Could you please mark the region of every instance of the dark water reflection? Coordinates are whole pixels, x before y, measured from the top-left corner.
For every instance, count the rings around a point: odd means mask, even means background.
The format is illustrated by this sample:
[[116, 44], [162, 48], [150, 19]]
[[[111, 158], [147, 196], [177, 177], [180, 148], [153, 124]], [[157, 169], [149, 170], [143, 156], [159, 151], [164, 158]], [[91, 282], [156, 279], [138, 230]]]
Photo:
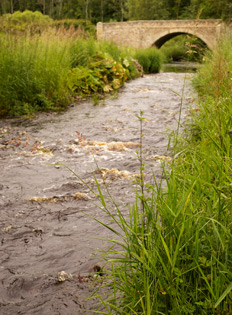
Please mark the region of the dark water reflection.
[[183, 73], [187, 72], [189, 73], [193, 73], [197, 71], [197, 69], [202, 65], [196, 62], [188, 62], [184, 61], [182, 62], [174, 62], [162, 65], [162, 71], [165, 72], [170, 72]]

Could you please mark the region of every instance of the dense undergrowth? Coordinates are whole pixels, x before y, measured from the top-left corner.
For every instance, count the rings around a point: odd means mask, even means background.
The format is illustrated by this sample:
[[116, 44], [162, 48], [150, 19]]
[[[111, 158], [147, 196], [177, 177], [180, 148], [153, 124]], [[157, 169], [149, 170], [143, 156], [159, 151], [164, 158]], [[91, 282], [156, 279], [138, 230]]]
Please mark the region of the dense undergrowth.
[[[139, 51], [118, 47], [112, 43], [106, 42], [98, 42], [91, 36], [92, 32], [89, 24], [79, 20], [54, 21], [38, 12], [25, 11], [2, 16], [0, 22], [0, 116], [8, 116], [27, 115], [37, 111], [60, 110], [64, 108], [78, 97], [86, 97], [94, 94], [101, 98], [106, 93], [116, 91], [123, 85], [125, 81], [142, 75], [142, 66], [146, 66], [144, 57], [140, 65], [134, 58], [139, 58], [140, 54], [144, 54], [147, 50]], [[146, 57], [149, 64], [149, 69], [145, 68], [146, 72], [155, 73], [160, 70], [161, 62], [160, 54], [154, 48]]]
[[17, 11], [12, 14], [5, 14], [0, 17], [0, 30], [4, 32], [18, 33], [28, 31], [32, 33], [39, 32], [50, 27], [58, 28], [63, 27], [67, 29], [71, 28], [78, 29], [83, 31], [89, 35], [91, 34], [92, 36], [96, 34], [96, 28], [89, 20], [79, 19], [69, 19], [55, 20], [51, 19], [48, 15], [45, 15], [38, 11], [33, 12], [28, 10], [21, 12]]
[[[173, 160], [163, 168], [163, 183], [157, 183], [155, 177], [153, 185], [145, 183], [143, 174], [145, 166], [142, 156], [142, 148], [139, 154], [141, 166], [141, 178], [139, 182], [136, 201], [130, 212], [130, 219], [124, 217], [120, 210], [110, 196], [106, 197], [98, 185], [102, 208], [118, 226], [115, 230], [110, 229], [115, 235], [111, 241], [116, 247], [104, 253], [104, 257], [111, 265], [110, 275], [104, 285], [108, 287], [107, 296], [100, 296], [101, 304], [105, 306], [105, 312], [96, 311], [97, 314], [141, 314], [145, 315], [164, 314], [207, 314], [228, 315], [232, 313], [232, 201], [231, 197], [232, 175], [232, 74], [231, 70], [232, 58], [232, 44], [231, 38], [219, 44], [217, 49], [207, 57], [204, 65], [193, 81], [200, 95], [199, 102], [186, 125], [186, 130], [181, 136], [176, 133], [173, 139]], [[142, 126], [143, 117], [139, 117]], [[106, 228], [108, 223], [102, 223]]]

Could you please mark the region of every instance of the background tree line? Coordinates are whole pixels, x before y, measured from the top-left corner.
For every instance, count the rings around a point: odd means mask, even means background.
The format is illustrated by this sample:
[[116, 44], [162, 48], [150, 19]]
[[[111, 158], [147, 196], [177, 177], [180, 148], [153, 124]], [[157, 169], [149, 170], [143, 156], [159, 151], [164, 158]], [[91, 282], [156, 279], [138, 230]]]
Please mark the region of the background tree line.
[[48, 15], [54, 19], [74, 18], [79, 19], [87, 19], [94, 23], [101, 21], [107, 22], [110, 21], [136, 20], [163, 19], [193, 19], [201, 12], [201, 18], [221, 18], [228, 21], [232, 15], [232, 5], [231, 0], [0, 0], [0, 14], [10, 13], [27, 10], [36, 11], [36, 10]]

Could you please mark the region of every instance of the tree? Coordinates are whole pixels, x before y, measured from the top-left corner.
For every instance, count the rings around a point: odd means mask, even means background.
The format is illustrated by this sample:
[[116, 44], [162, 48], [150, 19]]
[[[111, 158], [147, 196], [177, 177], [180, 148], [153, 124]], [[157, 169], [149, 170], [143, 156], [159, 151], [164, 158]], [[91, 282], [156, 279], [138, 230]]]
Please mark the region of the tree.
[[231, 0], [0, 0], [0, 14], [10, 13], [27, 10], [36, 11], [36, 10], [48, 15], [53, 18], [57, 19], [66, 18], [89, 19], [96, 24], [99, 21], [105, 22], [113, 20], [117, 21], [130, 20], [138, 20], [143, 19], [147, 20], [158, 19], [194, 19], [202, 10], [201, 18], [215, 18], [230, 19], [232, 15], [232, 4]]
[[7, 0], [2, 0], [1, 3], [1, 10], [3, 14], [7, 13]]
[[169, 13], [167, 9], [168, 7], [168, 0], [128, 0], [129, 19], [136, 20], [145, 20], [162, 19], [166, 19], [169, 17]]

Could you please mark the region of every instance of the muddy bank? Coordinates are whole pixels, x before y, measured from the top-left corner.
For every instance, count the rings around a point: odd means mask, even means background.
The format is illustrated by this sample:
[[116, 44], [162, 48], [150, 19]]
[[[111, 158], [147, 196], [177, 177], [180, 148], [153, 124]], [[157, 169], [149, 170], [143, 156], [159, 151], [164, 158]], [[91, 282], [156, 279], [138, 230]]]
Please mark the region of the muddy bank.
[[[37, 314], [41, 315], [70, 314], [91, 314], [91, 310], [97, 310], [94, 301], [84, 300], [94, 291], [95, 285], [91, 274], [95, 274], [93, 267], [97, 264], [102, 265], [100, 258], [95, 255], [99, 249], [107, 248], [108, 244], [99, 239], [110, 237], [110, 233], [89, 217], [86, 213], [112, 225], [103, 211], [95, 205], [96, 198], [90, 193], [89, 188], [85, 185], [72, 173], [62, 166], [52, 164], [58, 161], [64, 163], [74, 171], [95, 191], [96, 187], [92, 172], [98, 169], [98, 179], [102, 180], [100, 173], [108, 185], [110, 192], [126, 214], [128, 210], [128, 204], [134, 201], [134, 188], [132, 182], [139, 174], [139, 164], [136, 152], [139, 148], [139, 122], [136, 117], [142, 109], [146, 118], [144, 122], [144, 151], [147, 179], [153, 173], [159, 178], [162, 159], [167, 155], [166, 149], [168, 144], [167, 129], [174, 130], [177, 126], [183, 84], [185, 75], [180, 73], [162, 73], [157, 75], [146, 76], [126, 84], [119, 94], [118, 98], [106, 100], [97, 106], [93, 106], [90, 102], [84, 102], [69, 108], [67, 112], [60, 114], [42, 114], [31, 120], [12, 119], [0, 121], [0, 168], [1, 172], [0, 193], [1, 227], [0, 225], [1, 241], [0, 272], [1, 276], [0, 291], [0, 314]], [[188, 74], [182, 120], [187, 114], [187, 108], [193, 103]]]

